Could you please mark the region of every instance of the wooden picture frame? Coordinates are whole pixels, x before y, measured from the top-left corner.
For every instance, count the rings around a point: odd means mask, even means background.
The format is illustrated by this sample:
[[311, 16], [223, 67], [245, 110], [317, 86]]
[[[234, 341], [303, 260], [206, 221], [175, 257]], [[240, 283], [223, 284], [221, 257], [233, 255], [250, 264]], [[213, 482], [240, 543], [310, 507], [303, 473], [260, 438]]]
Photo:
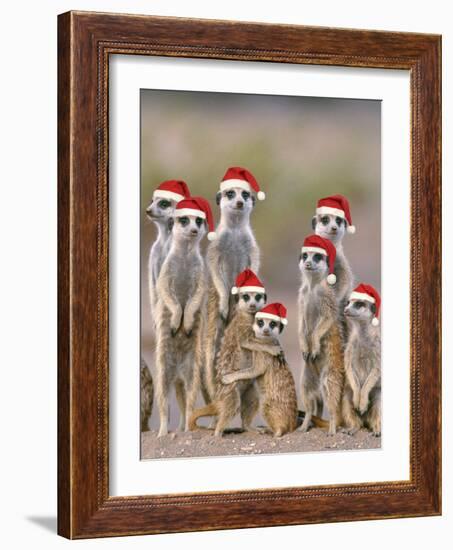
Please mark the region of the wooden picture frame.
[[[126, 15], [72, 12], [59, 15], [58, 28], [58, 163], [58, 299], [58, 533], [69, 538], [80, 538], [251, 527], [436, 515], [441, 514], [441, 125], [441, 38], [436, 35], [355, 30]], [[109, 496], [109, 439], [108, 240], [108, 136], [109, 56], [113, 54], [224, 59], [409, 70], [411, 92], [411, 265], [410, 386], [411, 390], [410, 481], [152, 496], [115, 497]]]

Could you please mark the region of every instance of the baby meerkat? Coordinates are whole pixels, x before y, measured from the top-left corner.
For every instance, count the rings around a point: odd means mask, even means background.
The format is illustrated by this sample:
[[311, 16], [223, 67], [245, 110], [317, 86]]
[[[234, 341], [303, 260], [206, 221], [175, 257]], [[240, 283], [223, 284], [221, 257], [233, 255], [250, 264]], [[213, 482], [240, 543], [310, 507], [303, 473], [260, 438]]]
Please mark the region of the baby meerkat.
[[355, 234], [355, 226], [352, 225], [349, 203], [347, 199], [341, 195], [333, 195], [319, 200], [317, 204], [316, 214], [312, 219], [312, 227], [316, 235], [329, 240], [335, 245], [336, 251], [334, 270], [336, 277], [335, 292], [339, 302], [340, 312], [341, 317], [353, 285], [354, 277], [349, 262], [344, 254], [343, 245], [343, 239], [346, 233]]
[[381, 347], [379, 323], [378, 319], [380, 306], [380, 297], [376, 290], [370, 285], [361, 284], [351, 293], [349, 302], [345, 310], [345, 316], [349, 327], [348, 336], [345, 352], [345, 362], [346, 382], [342, 402], [343, 419], [348, 433], [353, 434], [363, 426], [367, 428], [376, 436], [380, 436], [381, 432]]
[[154, 395], [154, 389], [152, 375], [145, 361], [142, 358], [141, 362], [140, 375], [141, 403], [141, 412], [140, 417], [141, 427], [141, 431], [149, 431], [149, 419], [151, 415]]
[[184, 181], [176, 180], [169, 180], [161, 183], [158, 188], [154, 191], [152, 200], [146, 210], [147, 217], [156, 225], [157, 231], [157, 237], [150, 250], [148, 265], [148, 283], [151, 312], [154, 313], [156, 296], [155, 289], [158, 277], [164, 261], [170, 248], [171, 236], [172, 219], [175, 207], [182, 199], [190, 197], [190, 192], [187, 185]]
[[279, 347], [279, 336], [287, 322], [286, 315], [286, 310], [282, 304], [275, 303], [267, 306], [255, 315], [255, 321], [253, 327], [255, 338], [242, 344], [243, 348], [253, 351], [253, 364], [251, 368], [237, 371], [222, 376], [222, 383], [227, 384], [248, 380], [256, 380], [260, 396], [261, 412], [270, 430], [275, 437], [279, 437], [296, 429], [298, 421], [297, 399], [294, 379], [281, 351], [277, 356], [261, 349], [263, 344]]
[[329, 435], [335, 434], [340, 420], [340, 410], [344, 381], [343, 347], [337, 299], [333, 287], [337, 278], [333, 273], [335, 258], [335, 248], [331, 241], [316, 235], [311, 235], [305, 239], [301, 252], [299, 266], [301, 273], [301, 284], [299, 292], [299, 340], [303, 358], [303, 364], [301, 380], [301, 395], [305, 411], [305, 417], [300, 430], [307, 431], [314, 415], [321, 417], [324, 403], [329, 413]]
[[204, 396], [209, 400], [206, 394], [214, 395], [216, 377], [214, 363], [218, 352], [225, 327], [234, 314], [235, 303], [231, 296], [230, 292], [237, 274], [248, 268], [257, 273], [259, 268], [260, 258], [259, 249], [250, 225], [250, 217], [255, 204], [256, 198], [260, 199], [265, 198], [254, 177], [248, 170], [238, 167], [233, 167], [228, 169], [220, 185], [220, 190], [217, 194], [216, 201], [220, 208], [221, 215], [219, 224], [216, 231], [217, 239], [208, 246], [206, 257], [210, 276], [210, 286], [208, 304], [208, 315], [206, 339], [206, 355], [202, 381], [204, 390]]
[[157, 372], [156, 393], [160, 416], [159, 437], [168, 433], [168, 398], [170, 387], [174, 384], [180, 412], [179, 430], [188, 430], [188, 420], [192, 412], [199, 387], [199, 372], [203, 342], [203, 316], [205, 312], [207, 285], [205, 265], [200, 252], [200, 241], [205, 234], [207, 224], [212, 231], [213, 223], [209, 203], [201, 197], [192, 197], [179, 202], [175, 210], [171, 246], [160, 273], [156, 287], [158, 298], [156, 302], [156, 368]]
[[[253, 328], [254, 314], [264, 306], [266, 298], [264, 288], [253, 272], [247, 270], [238, 276], [234, 290], [236, 291], [237, 307], [232, 319], [226, 328], [216, 363], [217, 376], [215, 393], [213, 401], [206, 406], [195, 411], [189, 425], [190, 429], [197, 429], [196, 419], [205, 416], [218, 416], [214, 435], [221, 435], [239, 411], [241, 416], [243, 430], [250, 430], [252, 421], [258, 410], [259, 406], [258, 393], [252, 380], [246, 380], [226, 386], [222, 383], [222, 377], [234, 372], [241, 372], [252, 367], [252, 351], [245, 348], [243, 344], [254, 337]], [[278, 345], [263, 343], [258, 343], [257, 347], [277, 356], [282, 351]]]

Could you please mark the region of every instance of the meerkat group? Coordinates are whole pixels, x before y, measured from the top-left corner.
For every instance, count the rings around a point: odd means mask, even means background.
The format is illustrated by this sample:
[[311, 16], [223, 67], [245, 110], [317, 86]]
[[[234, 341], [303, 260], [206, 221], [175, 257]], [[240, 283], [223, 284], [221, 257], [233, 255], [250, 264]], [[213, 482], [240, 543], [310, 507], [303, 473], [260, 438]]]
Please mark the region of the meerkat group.
[[[157, 237], [150, 250], [148, 276], [150, 307], [156, 336], [155, 389], [160, 420], [159, 437], [168, 434], [169, 393], [174, 388], [180, 413], [179, 431], [198, 430], [197, 419], [211, 416], [215, 436], [221, 436], [239, 413], [244, 431], [270, 432], [277, 438], [298, 428], [304, 433], [314, 426], [328, 427], [328, 434], [335, 434], [339, 426], [352, 435], [363, 426], [377, 436], [381, 434], [380, 405], [380, 335], [378, 325], [380, 298], [373, 286], [361, 284], [353, 290], [354, 276], [341, 244], [345, 234], [354, 232], [348, 201], [339, 194], [319, 200], [312, 222], [313, 234], [304, 239], [299, 259], [301, 278], [298, 303], [299, 343], [302, 359], [300, 390], [303, 412], [298, 411], [296, 385], [278, 338], [287, 323], [285, 307], [279, 303], [268, 304], [265, 288], [259, 279], [260, 253], [251, 225], [251, 216], [257, 200], [265, 198], [256, 179], [247, 169], [233, 166], [227, 170], [215, 198], [220, 210], [220, 221], [215, 231], [210, 203], [201, 197], [192, 197], [186, 183], [180, 180], [166, 180], [156, 190], [145, 214], [157, 225]], [[267, 424], [265, 428], [253, 428], [253, 421], [259, 410]], [[199, 246], [206, 233], [210, 241], [204, 259]], [[148, 424], [147, 407], [142, 407], [142, 431]], [[142, 366], [142, 384], [149, 384], [150, 372]], [[195, 411], [195, 403], [200, 392], [206, 405]], [[321, 418], [326, 411], [328, 420]], [[142, 386], [142, 395], [148, 395]]]

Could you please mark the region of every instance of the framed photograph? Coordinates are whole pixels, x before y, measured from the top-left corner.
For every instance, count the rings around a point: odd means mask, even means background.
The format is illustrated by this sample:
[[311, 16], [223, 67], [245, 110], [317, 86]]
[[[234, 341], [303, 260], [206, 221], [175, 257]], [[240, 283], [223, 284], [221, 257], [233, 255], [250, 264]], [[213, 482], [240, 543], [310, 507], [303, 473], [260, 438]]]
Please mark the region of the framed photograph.
[[441, 514], [441, 232], [440, 37], [432, 35], [79, 12], [59, 15], [58, 197], [59, 209], [58, 532], [67, 538], [80, 538], [436, 515]]

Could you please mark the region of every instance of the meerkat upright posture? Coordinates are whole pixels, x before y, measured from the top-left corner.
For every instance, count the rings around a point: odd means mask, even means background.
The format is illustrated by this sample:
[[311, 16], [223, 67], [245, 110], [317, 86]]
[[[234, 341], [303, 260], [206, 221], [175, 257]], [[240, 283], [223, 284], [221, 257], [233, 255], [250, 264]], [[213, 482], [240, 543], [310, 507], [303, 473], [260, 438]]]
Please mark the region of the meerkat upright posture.
[[345, 351], [345, 363], [346, 381], [342, 403], [342, 410], [345, 427], [349, 434], [353, 434], [363, 426], [368, 428], [376, 436], [380, 436], [381, 430], [381, 348], [379, 323], [378, 318], [380, 306], [380, 297], [376, 290], [370, 285], [361, 284], [351, 293], [349, 302], [345, 310], [345, 316], [349, 326], [348, 339]]
[[276, 356], [260, 349], [263, 344], [280, 347], [279, 336], [287, 322], [286, 315], [286, 310], [282, 304], [276, 303], [267, 306], [255, 315], [255, 321], [253, 327], [255, 338], [243, 344], [243, 348], [253, 351], [252, 367], [224, 375], [221, 380], [225, 384], [255, 379], [259, 390], [262, 415], [274, 436], [279, 437], [296, 429], [298, 418], [297, 399], [294, 379], [283, 356], [283, 352]]
[[308, 430], [313, 416], [321, 416], [324, 403], [329, 414], [329, 435], [335, 434], [340, 418], [341, 399], [344, 383], [343, 347], [337, 297], [333, 288], [336, 278], [333, 272], [335, 259], [335, 246], [328, 240], [316, 235], [311, 235], [305, 239], [300, 256], [301, 284], [299, 292], [299, 340], [303, 358], [303, 366], [301, 380], [301, 395], [305, 411], [305, 418], [300, 429], [304, 432]]
[[220, 185], [220, 190], [217, 194], [216, 201], [220, 207], [221, 215], [220, 222], [216, 230], [217, 238], [207, 249], [207, 261], [210, 278], [206, 343], [206, 352], [202, 384], [203, 396], [208, 403], [215, 394], [215, 358], [219, 349], [225, 326], [232, 316], [235, 305], [230, 292], [237, 274], [248, 268], [257, 273], [259, 268], [260, 258], [259, 250], [250, 225], [250, 216], [254, 206], [256, 198], [262, 200], [265, 196], [252, 174], [244, 168], [234, 167], [228, 169]]
[[176, 180], [168, 180], [160, 184], [153, 194], [153, 198], [146, 210], [146, 215], [156, 225], [157, 231], [157, 236], [150, 250], [148, 265], [148, 284], [151, 312], [154, 313], [156, 296], [155, 289], [159, 274], [170, 247], [172, 218], [176, 206], [182, 199], [190, 197], [190, 192], [187, 185], [184, 181]]
[[[214, 435], [222, 435], [229, 423], [239, 411], [241, 416], [243, 430], [250, 430], [252, 422], [259, 408], [258, 394], [253, 381], [245, 380], [227, 388], [222, 382], [222, 376], [251, 368], [252, 364], [252, 351], [243, 349], [243, 343], [254, 336], [253, 329], [254, 314], [262, 308], [266, 302], [265, 290], [261, 282], [251, 270], [247, 269], [236, 278], [236, 285], [232, 290], [237, 306], [230, 322], [225, 330], [216, 362], [216, 383], [213, 401], [206, 406], [195, 411], [190, 422], [190, 429], [196, 429], [196, 420], [203, 416], [218, 416]], [[270, 346], [264, 345], [260, 348], [268, 350], [272, 353], [279, 353], [279, 348], [274, 345]]]
[[343, 239], [346, 233], [354, 234], [356, 229], [352, 222], [348, 200], [343, 195], [333, 195], [319, 200], [317, 204], [316, 214], [312, 219], [312, 227], [316, 235], [329, 240], [335, 245], [336, 251], [334, 270], [336, 277], [335, 292], [338, 299], [341, 316], [346, 305], [353, 286], [354, 280], [353, 274], [349, 262], [344, 254], [343, 245]]
[[202, 324], [207, 292], [207, 283], [204, 262], [200, 252], [200, 241], [205, 234], [207, 224], [210, 231], [207, 238], [214, 237], [212, 215], [209, 203], [201, 197], [193, 197], [179, 202], [175, 210], [171, 246], [160, 272], [156, 287], [158, 298], [156, 302], [156, 337], [157, 400], [160, 416], [159, 437], [168, 433], [168, 397], [171, 386], [174, 384], [180, 412], [179, 430], [188, 430], [188, 420], [193, 409], [199, 386], [199, 371], [203, 334]]
[[142, 358], [141, 363], [140, 375], [141, 403], [141, 412], [140, 416], [141, 426], [141, 431], [149, 431], [149, 419], [151, 415], [153, 403], [154, 393], [153, 379], [150, 371], [145, 361]]

